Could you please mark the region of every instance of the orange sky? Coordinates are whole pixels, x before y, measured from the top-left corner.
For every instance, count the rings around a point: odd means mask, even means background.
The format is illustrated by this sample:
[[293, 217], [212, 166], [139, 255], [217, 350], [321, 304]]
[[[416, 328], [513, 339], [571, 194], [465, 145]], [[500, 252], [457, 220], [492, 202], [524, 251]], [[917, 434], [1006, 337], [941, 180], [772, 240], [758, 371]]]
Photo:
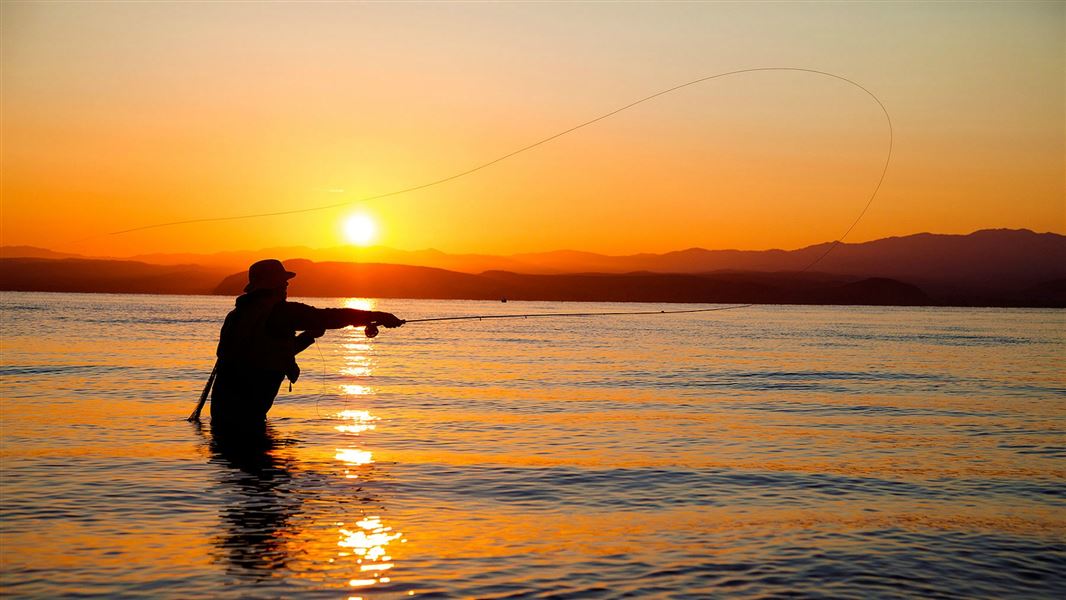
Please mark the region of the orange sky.
[[1004, 227], [1066, 232], [1065, 10], [1063, 3], [619, 4], [234, 4], [4, 2], [2, 13], [2, 241], [83, 253], [120, 255], [159, 251], [215, 251], [293, 245], [323, 247], [343, 244], [342, 221], [358, 209], [378, 219], [380, 245], [500, 254], [568, 248], [618, 254], [686, 248], [792, 248], [837, 238], [858, 214], [878, 179], [888, 134], [880, 109], [867, 95], [838, 81], [800, 73], [758, 73], [717, 80], [654, 101], [460, 180], [359, 206], [292, 216], [183, 226], [115, 236], [97, 234], [158, 222], [319, 206], [408, 187], [457, 173], [671, 85], [723, 71], [766, 66], [810, 67], [850, 77], [876, 93], [891, 112], [896, 131], [893, 162], [880, 195], [848, 241], [920, 232], [965, 233], [981, 228]]

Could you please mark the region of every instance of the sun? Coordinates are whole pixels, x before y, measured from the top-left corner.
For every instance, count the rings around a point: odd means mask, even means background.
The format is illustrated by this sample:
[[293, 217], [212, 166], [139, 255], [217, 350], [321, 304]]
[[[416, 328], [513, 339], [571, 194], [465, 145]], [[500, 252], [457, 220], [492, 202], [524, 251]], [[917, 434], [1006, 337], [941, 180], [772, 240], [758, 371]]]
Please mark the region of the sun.
[[345, 237], [350, 243], [359, 246], [367, 246], [376, 238], [377, 232], [377, 225], [373, 218], [365, 214], [355, 214], [346, 219], [343, 225]]

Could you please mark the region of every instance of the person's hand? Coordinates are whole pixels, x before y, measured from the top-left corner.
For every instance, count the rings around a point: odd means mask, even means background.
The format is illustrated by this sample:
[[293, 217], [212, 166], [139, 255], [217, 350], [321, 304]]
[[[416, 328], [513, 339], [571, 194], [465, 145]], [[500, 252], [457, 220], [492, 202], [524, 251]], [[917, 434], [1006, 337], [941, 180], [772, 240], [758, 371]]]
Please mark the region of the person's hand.
[[317, 338], [323, 336], [327, 330], [324, 329], [311, 329], [306, 331], [305, 329], [304, 334], [313, 338]]
[[376, 315], [375, 323], [387, 328], [396, 328], [402, 326], [405, 322], [391, 313], [381, 312]]
[[300, 375], [301, 371], [299, 367], [295, 362], [288, 369], [286, 375], [290, 382], [290, 386], [297, 381]]

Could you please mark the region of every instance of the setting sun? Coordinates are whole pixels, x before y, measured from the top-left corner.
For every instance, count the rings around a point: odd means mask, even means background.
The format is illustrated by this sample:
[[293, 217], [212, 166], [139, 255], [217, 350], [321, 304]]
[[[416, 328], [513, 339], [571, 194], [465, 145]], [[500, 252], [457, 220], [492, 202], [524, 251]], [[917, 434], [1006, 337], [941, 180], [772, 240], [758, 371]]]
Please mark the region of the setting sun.
[[365, 246], [369, 244], [375, 239], [377, 232], [377, 226], [374, 220], [369, 216], [365, 214], [357, 214], [348, 218], [344, 223], [343, 227], [346, 240], [354, 245]]

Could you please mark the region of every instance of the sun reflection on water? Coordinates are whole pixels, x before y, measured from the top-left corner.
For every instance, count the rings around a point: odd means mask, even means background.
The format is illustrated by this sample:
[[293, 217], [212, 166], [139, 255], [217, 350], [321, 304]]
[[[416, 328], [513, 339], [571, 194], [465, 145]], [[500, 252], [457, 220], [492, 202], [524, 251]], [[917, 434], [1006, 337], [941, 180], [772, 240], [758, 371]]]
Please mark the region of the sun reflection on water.
[[349, 419], [362, 422], [370, 422], [379, 420], [379, 418], [369, 413], [371, 412], [364, 410], [342, 410], [336, 415], [340, 418], [345, 419]]
[[[371, 370], [369, 366], [360, 365], [358, 366], [351, 366], [340, 369], [340, 372], [345, 375], [356, 377], [362, 377], [371, 375]], [[364, 358], [366, 357], [352, 357], [356, 359]]]
[[375, 310], [375, 300], [371, 298], [346, 298], [344, 301], [344, 307], [346, 308], [369, 311]]
[[373, 347], [369, 340], [353, 335], [342, 346], [344, 350], [343, 362], [339, 370], [340, 374], [346, 377], [350, 383], [341, 384], [341, 389], [346, 396], [367, 396], [373, 394], [373, 388], [362, 383], [354, 383], [353, 380], [358, 381], [373, 375]]
[[342, 424], [335, 427], [336, 430], [344, 433], [354, 433], [356, 434], [376, 429], [376, 425], [371, 423], [380, 419], [367, 411], [355, 410], [344, 410], [339, 413], [339, 417], [356, 421], [354, 424]]
[[[357, 571], [348, 581], [348, 587], [363, 588], [392, 581], [388, 575], [395, 565], [388, 548], [393, 541], [400, 539], [403, 543], [402, 534], [383, 522], [379, 514], [362, 514], [358, 521], [349, 525], [338, 523], [337, 557], [354, 559], [358, 566]], [[349, 422], [335, 427], [339, 432], [357, 435], [377, 427], [373, 424], [380, 419], [365, 410], [342, 410], [336, 416]], [[349, 479], [360, 477], [353, 470], [373, 464], [373, 456], [371, 451], [353, 448], [337, 448], [335, 458], [345, 464], [345, 477]]]
[[336, 458], [350, 465], [356, 465], [354, 466], [369, 464], [373, 462], [371, 452], [357, 449], [337, 449], [335, 457]]
[[373, 391], [372, 387], [355, 384], [343, 384], [341, 387], [346, 395], [360, 396], [371, 395]]

